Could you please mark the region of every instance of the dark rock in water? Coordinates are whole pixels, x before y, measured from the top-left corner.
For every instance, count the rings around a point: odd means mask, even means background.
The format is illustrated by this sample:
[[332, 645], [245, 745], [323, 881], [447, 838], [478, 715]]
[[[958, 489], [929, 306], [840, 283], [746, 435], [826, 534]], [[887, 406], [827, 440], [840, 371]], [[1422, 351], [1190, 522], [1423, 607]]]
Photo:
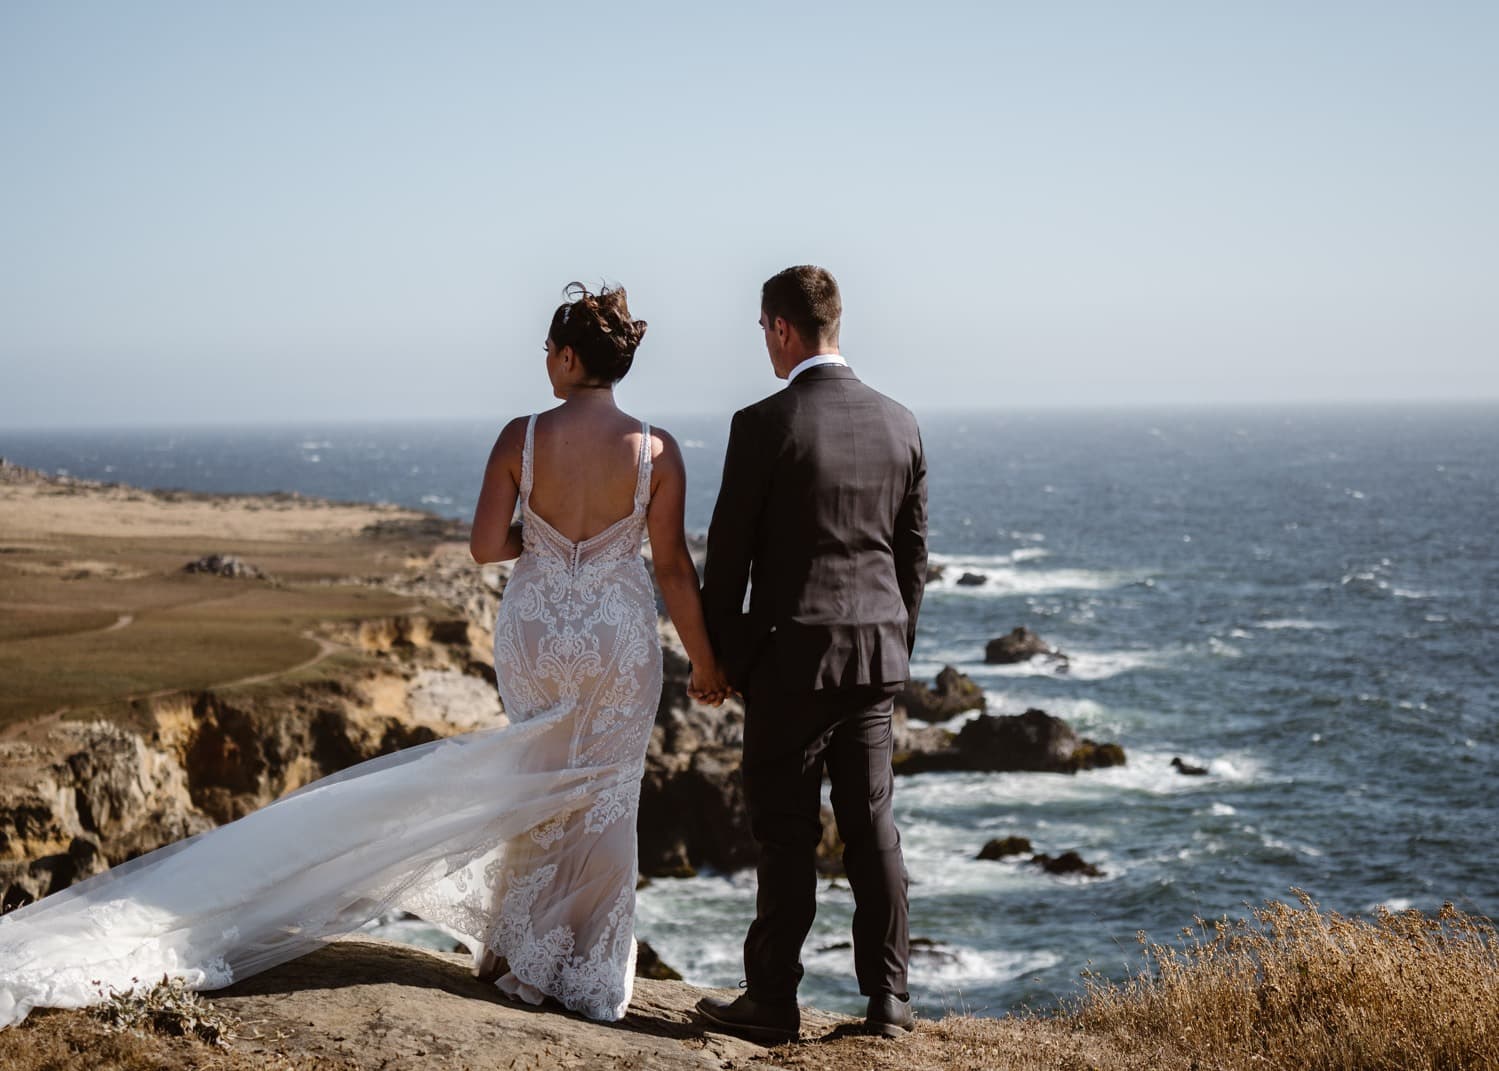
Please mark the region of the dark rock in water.
[[188, 563], [182, 571], [189, 573], [204, 573], [236, 579], [267, 579], [268, 575], [260, 568], [231, 555], [211, 554]]
[[635, 976], [666, 981], [681, 981], [682, 977], [680, 973], [663, 962], [653, 948], [645, 940], [637, 940], [637, 951]]
[[1078, 769], [1090, 769], [1126, 765], [1126, 756], [1123, 747], [1116, 743], [1100, 743], [1084, 738], [1079, 744], [1075, 753]]
[[909, 953], [911, 957], [941, 962], [956, 963], [959, 957], [953, 952], [940, 946], [938, 942], [926, 937], [912, 937], [909, 942]]
[[936, 580], [940, 579], [945, 573], [945, 567], [940, 564], [929, 564], [926, 571], [925, 583], [929, 584]]
[[947, 720], [959, 714], [972, 710], [986, 709], [986, 699], [982, 689], [967, 676], [948, 664], [937, 674], [935, 690], [918, 681], [909, 682], [898, 697], [898, 702], [904, 706], [909, 716], [930, 722]]
[[1118, 744], [1101, 744], [1081, 737], [1065, 722], [1033, 707], [1020, 715], [981, 715], [965, 724], [948, 747], [897, 755], [896, 773], [943, 771], [977, 771], [1000, 772], [1027, 771], [1074, 773], [1082, 769], [1123, 764], [1124, 752]]
[[1002, 838], [991, 839], [982, 848], [976, 858], [980, 860], [999, 860], [1007, 857], [1033, 853], [1032, 845], [1028, 838], [1013, 835]]
[[1009, 664], [1027, 661], [1037, 656], [1045, 656], [1066, 662], [1067, 656], [1044, 642], [1039, 636], [1027, 628], [1017, 627], [1006, 635], [989, 641], [985, 648], [985, 662], [991, 664]]
[[1173, 757], [1170, 764], [1175, 769], [1181, 774], [1188, 776], [1202, 776], [1207, 775], [1209, 771], [1206, 768], [1186, 763], [1179, 757]]
[[965, 572], [954, 582], [959, 586], [981, 586], [987, 583], [987, 577], [982, 574], [970, 572]]
[[1083, 860], [1076, 851], [1067, 851], [1055, 858], [1043, 853], [1034, 855], [1030, 862], [1043, 868], [1046, 872], [1057, 875], [1078, 875], [1088, 877], [1103, 877], [1103, 873], [1098, 867]]

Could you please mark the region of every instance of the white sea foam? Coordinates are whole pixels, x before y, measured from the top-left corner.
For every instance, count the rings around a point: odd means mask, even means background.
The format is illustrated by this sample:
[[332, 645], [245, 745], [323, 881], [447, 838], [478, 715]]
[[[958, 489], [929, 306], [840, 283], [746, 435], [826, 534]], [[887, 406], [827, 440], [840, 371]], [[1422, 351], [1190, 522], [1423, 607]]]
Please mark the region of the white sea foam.
[[[1050, 552], [1040, 547], [1024, 547], [1005, 554], [957, 556], [936, 554], [931, 556], [931, 564], [943, 566], [943, 575], [927, 584], [927, 592], [970, 597], [995, 597], [1042, 594], [1065, 591], [1097, 591], [1113, 589], [1143, 579], [1145, 574], [1116, 571], [1102, 571], [1071, 568], [1051, 569], [1037, 568], [1032, 564], [1050, 556]], [[983, 583], [963, 585], [957, 582], [965, 573], [983, 577]]]
[[1172, 652], [1161, 650], [1091, 651], [1067, 650], [1068, 661], [1041, 656], [1022, 662], [1005, 664], [978, 664], [973, 661], [979, 652], [972, 648], [953, 647], [924, 652], [928, 657], [911, 662], [912, 674], [918, 678], [931, 678], [946, 665], [957, 665], [968, 673], [1009, 679], [1062, 677], [1084, 681], [1106, 680], [1134, 670], [1161, 668], [1168, 664], [1173, 656]]
[[1126, 765], [1089, 770], [1071, 776], [1037, 772], [920, 774], [899, 779], [896, 796], [906, 808], [937, 816], [945, 810], [970, 810], [976, 805], [1039, 808], [1054, 802], [1096, 802], [1112, 804], [1129, 792], [1162, 797], [1216, 789], [1225, 783], [1242, 784], [1263, 781], [1264, 767], [1255, 756], [1239, 752], [1207, 761], [1208, 777], [1182, 776], [1169, 763], [1179, 752], [1149, 751], [1128, 747]]
[[1334, 623], [1298, 618], [1280, 618], [1257, 622], [1254, 627], [1265, 630], [1273, 631], [1286, 630], [1303, 630], [1312, 631], [1333, 630], [1337, 627]]

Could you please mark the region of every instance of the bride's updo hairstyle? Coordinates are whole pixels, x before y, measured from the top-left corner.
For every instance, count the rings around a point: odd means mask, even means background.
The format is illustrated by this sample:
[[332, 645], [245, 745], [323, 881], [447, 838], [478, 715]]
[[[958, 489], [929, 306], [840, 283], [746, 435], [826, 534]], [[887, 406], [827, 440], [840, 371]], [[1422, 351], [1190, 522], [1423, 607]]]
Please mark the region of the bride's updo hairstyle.
[[557, 347], [571, 346], [590, 378], [612, 384], [623, 378], [631, 368], [635, 352], [648, 327], [644, 320], [631, 320], [625, 288], [604, 286], [597, 294], [592, 293], [580, 282], [572, 282], [564, 289], [567, 300], [557, 308], [551, 322], [548, 336]]

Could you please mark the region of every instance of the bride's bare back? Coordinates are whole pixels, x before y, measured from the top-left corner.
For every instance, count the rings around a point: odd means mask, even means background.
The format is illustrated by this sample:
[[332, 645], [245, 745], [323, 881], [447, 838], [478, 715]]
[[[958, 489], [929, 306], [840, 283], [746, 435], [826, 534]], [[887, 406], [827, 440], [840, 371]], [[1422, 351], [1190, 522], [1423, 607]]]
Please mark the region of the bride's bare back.
[[641, 422], [600, 399], [593, 403], [560, 407], [538, 415], [534, 436], [533, 483], [530, 506], [562, 536], [575, 543], [589, 540], [631, 514], [641, 451]]

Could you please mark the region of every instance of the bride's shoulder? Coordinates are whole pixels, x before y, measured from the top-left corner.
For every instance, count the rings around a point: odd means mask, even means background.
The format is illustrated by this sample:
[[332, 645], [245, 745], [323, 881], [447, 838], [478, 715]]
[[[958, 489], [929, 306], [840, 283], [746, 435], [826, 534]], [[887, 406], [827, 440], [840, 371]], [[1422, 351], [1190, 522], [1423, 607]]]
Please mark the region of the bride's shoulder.
[[527, 416], [518, 416], [508, 421], [502, 428], [497, 439], [497, 447], [519, 450], [523, 446], [526, 434], [527, 427], [531, 418]]
[[681, 451], [677, 441], [673, 435], [664, 428], [651, 424], [649, 428], [651, 443], [651, 453], [653, 461], [660, 461], [663, 456], [670, 457], [680, 457]]
[[502, 428], [497, 437], [491, 453], [491, 463], [498, 461], [511, 468], [518, 466], [523, 452], [527, 425], [530, 417], [522, 416], [508, 421]]

